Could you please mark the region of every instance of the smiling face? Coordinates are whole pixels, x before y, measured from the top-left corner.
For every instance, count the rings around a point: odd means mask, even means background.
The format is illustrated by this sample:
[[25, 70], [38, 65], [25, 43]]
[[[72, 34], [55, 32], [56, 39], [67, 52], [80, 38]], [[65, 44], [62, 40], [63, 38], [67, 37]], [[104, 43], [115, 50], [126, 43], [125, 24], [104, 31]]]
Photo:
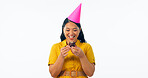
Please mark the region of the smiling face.
[[66, 24], [63, 30], [64, 32], [64, 34], [66, 38], [67, 43], [69, 44], [69, 42], [76, 42], [80, 32], [81, 28], [80, 28], [75, 24], [72, 22], [70, 22]]

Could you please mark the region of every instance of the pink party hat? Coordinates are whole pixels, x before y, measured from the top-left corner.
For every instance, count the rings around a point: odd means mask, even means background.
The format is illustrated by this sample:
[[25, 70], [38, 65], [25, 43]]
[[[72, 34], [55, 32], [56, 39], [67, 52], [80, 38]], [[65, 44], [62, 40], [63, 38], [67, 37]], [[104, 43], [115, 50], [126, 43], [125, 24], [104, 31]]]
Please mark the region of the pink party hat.
[[68, 15], [68, 19], [76, 23], [80, 23], [80, 19], [81, 7], [82, 4], [80, 2], [80, 4], [70, 15], [69, 17]]

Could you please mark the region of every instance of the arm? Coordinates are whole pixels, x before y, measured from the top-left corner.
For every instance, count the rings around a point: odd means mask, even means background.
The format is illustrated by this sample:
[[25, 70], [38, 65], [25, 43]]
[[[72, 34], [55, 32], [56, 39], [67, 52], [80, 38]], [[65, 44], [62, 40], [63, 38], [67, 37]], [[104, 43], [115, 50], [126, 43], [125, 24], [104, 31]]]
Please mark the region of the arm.
[[90, 78], [92, 76], [95, 70], [95, 65], [89, 62], [86, 56], [82, 50], [80, 49], [82, 48], [76, 47], [72, 47], [71, 50], [72, 48], [72, 53], [79, 57], [82, 67], [86, 75], [88, 75]]
[[87, 74], [90, 78], [92, 76], [95, 70], [95, 65], [89, 62], [86, 56], [84, 54], [84, 56], [80, 58], [80, 61], [83, 69], [86, 75]]
[[63, 63], [64, 63], [64, 59], [61, 55], [61, 53], [57, 59], [57, 60], [53, 65], [52, 63], [49, 67], [49, 72], [50, 72], [52, 77], [55, 77], [59, 75], [62, 69]]
[[50, 65], [49, 68], [49, 72], [50, 72], [52, 77], [57, 77], [60, 73], [62, 69], [64, 62], [65, 55], [66, 57], [68, 55], [67, 51], [68, 52], [70, 48], [68, 47], [70, 46], [66, 46], [66, 47], [61, 48], [61, 52], [57, 59], [55, 63]]

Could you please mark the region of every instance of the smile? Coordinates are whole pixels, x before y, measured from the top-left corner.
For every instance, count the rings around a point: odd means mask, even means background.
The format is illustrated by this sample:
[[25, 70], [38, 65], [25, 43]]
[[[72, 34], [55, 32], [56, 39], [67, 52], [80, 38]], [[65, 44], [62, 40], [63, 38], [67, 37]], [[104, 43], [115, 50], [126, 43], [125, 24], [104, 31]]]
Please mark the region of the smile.
[[67, 36], [72, 40], [73, 40], [75, 36]]

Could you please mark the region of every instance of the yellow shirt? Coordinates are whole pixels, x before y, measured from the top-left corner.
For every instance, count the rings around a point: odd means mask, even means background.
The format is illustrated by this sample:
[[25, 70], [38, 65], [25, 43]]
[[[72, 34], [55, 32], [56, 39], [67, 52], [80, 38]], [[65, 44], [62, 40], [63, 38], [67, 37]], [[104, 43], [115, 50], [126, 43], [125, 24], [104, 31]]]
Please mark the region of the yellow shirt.
[[[74, 70], [79, 71], [83, 71], [79, 57], [75, 56], [71, 51], [71, 50], [67, 53], [69, 54], [65, 57], [64, 62], [62, 69], [62, 71], [69, 71]], [[50, 53], [48, 65], [53, 64], [55, 63], [60, 53], [60, 50], [61, 48], [66, 46], [67, 44], [66, 45], [66, 40], [62, 40], [64, 41], [57, 43], [52, 46]], [[85, 54], [87, 58], [90, 63], [95, 63], [95, 59], [93, 51], [91, 45], [87, 43], [82, 43], [78, 40], [77, 39], [76, 46], [80, 47]], [[58, 77], [61, 78], [72, 78], [69, 76], [60, 76], [62, 77]], [[83, 76], [79, 76], [76, 78], [88, 78], [84, 76]]]

